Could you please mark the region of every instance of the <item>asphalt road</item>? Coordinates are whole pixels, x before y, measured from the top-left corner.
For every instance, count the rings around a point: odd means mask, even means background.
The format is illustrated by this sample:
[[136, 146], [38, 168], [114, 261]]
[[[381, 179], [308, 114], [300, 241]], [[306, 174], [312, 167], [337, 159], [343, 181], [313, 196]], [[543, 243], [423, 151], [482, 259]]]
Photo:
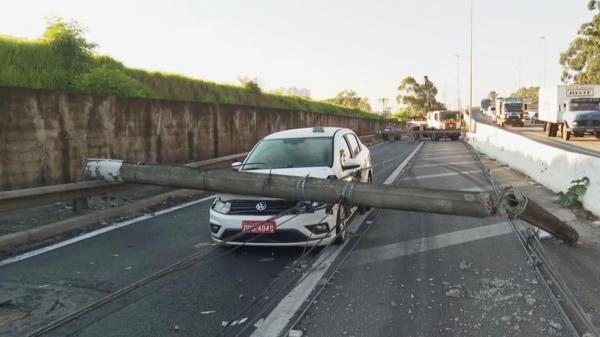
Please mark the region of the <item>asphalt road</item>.
[[[26, 335], [59, 318], [190, 255], [211, 247], [208, 223], [208, 208], [212, 200], [205, 200], [192, 205], [111, 231], [32, 257], [0, 267], [0, 336], [19, 336]], [[266, 314], [289, 289], [288, 284], [300, 274], [289, 266], [302, 255], [302, 249], [243, 248], [232, 252], [219, 248], [206, 256], [204, 260], [190, 267], [183, 268], [157, 281], [152, 282], [51, 332], [47, 336], [214, 336], [222, 331], [222, 325], [240, 313], [238, 320]], [[374, 181], [382, 183], [417, 145], [403, 141], [375, 146], [371, 151], [375, 169]], [[226, 330], [227, 335], [234, 335], [252, 321], [248, 320]], [[277, 281], [268, 293], [263, 295], [263, 291], [273, 280]], [[312, 253], [304, 258], [308, 264], [316, 257], [317, 253]], [[254, 302], [256, 296], [259, 302], [245, 311], [241, 310]]]
[[[478, 219], [466, 217], [384, 210], [376, 217], [370, 230], [366, 231], [337, 274], [330, 282], [293, 329], [303, 330], [306, 336], [567, 336], [569, 332], [549, 294], [527, 261], [527, 256], [505, 218]], [[401, 186], [456, 189], [475, 191], [492, 189], [464, 144], [456, 142], [426, 142], [410, 168], [397, 182]]]
[[[566, 141], [560, 137], [560, 132], [557, 137], [548, 137], [544, 134], [542, 124], [536, 124], [526, 123], [524, 127], [513, 127], [509, 126], [502, 128], [508, 131], [513, 132], [544, 144], [568, 151], [599, 157], [600, 157], [600, 141], [594, 137], [587, 135], [581, 138], [573, 137], [568, 141]], [[482, 115], [478, 112], [474, 112], [474, 118], [479, 122], [494, 125], [488, 117]]]

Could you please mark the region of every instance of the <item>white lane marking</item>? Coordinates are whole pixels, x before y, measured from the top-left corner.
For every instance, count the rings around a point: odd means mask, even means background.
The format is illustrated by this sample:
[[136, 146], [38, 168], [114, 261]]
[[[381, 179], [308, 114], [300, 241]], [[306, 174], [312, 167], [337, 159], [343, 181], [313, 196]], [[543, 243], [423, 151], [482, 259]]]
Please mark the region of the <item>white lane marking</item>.
[[477, 169], [479, 170], [469, 170], [453, 172], [449, 172], [433, 174], [423, 175], [417, 175], [417, 176], [401, 178], [400, 181], [413, 180], [429, 179], [433, 178], [442, 177], [457, 175], [467, 175], [475, 173], [483, 173], [481, 169]]
[[[342, 245], [331, 245], [325, 248], [310, 268], [315, 268], [303, 281], [296, 285], [292, 291], [286, 295], [266, 318], [263, 323], [258, 326], [256, 330], [252, 333], [251, 337], [265, 337], [280, 336], [289, 323], [291, 319], [305, 302], [324, 275], [349, 241], [347, 239]], [[398, 167], [403, 169], [396, 169], [384, 182], [384, 184], [390, 184], [400, 175], [409, 162], [423, 145], [422, 141], [407, 157]], [[370, 213], [370, 211], [354, 219], [348, 228], [352, 232], [357, 231], [361, 225]]]
[[370, 248], [358, 250], [352, 253], [352, 257], [346, 264], [344, 268], [352, 267], [389, 260], [405, 256], [448, 247], [462, 244], [512, 233], [512, 229], [508, 222], [499, 223], [462, 230], [401, 242]]
[[0, 267], [6, 265], [42, 254], [68, 245], [117, 229], [145, 220], [161, 215], [165, 214], [215, 198], [213, 196], [207, 197], [189, 202], [175, 206], [149, 214], [142, 215], [142, 216], [114, 224], [76, 237], [63, 241], [38, 249], [0, 261]]
[[391, 174], [383, 183], [384, 184], [389, 184], [393, 183], [396, 178], [400, 175], [410, 161], [422, 147], [424, 143], [422, 141], [394, 171]]
[[414, 165], [411, 167], [416, 168], [429, 167], [442, 166], [457, 165], [476, 164], [476, 162], [474, 161], [463, 161], [461, 162], [440, 163], [428, 164], [418, 165]]

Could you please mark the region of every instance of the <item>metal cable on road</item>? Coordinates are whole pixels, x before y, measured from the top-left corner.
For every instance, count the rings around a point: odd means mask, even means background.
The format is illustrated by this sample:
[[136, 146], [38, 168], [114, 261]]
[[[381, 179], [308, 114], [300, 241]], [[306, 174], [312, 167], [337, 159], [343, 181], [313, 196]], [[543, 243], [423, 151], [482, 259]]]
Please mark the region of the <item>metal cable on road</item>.
[[[596, 336], [600, 336], [598, 331], [585, 312], [572, 292], [558, 272], [547, 255], [537, 236], [533, 238], [530, 236], [525, 237], [525, 234], [520, 231], [517, 225], [517, 221], [525, 225], [525, 221], [508, 215], [507, 218], [512, 227], [514, 232], [525, 251], [529, 259], [534, 262], [533, 267], [550, 295], [552, 300], [569, 329], [574, 336], [579, 336], [580, 333], [567, 313], [565, 307], [575, 315], [578, 322], [588, 331], [582, 331], [581, 334], [588, 332], [592, 333]], [[501, 189], [497, 184], [491, 172], [483, 164], [478, 154], [471, 149], [474, 158], [481, 167], [486, 178], [492, 186], [498, 198], [502, 198], [506, 189]], [[559, 300], [559, 296], [565, 299], [569, 303], [561, 304], [564, 302]], [[544, 276], [545, 273], [551, 282]], [[553, 289], [560, 293], [557, 295]], [[552, 282], [552, 286], [548, 283]], [[536, 243], [533, 246], [532, 242]]]
[[[30, 337], [34, 337], [41, 336], [58, 328], [63, 325], [80, 317], [137, 289], [149, 283], [157, 280], [183, 268], [187, 268], [200, 262], [204, 259], [208, 257], [211, 252], [222, 246], [226, 245], [227, 241], [224, 241], [202, 250], [172, 264], [156, 272], [130, 284], [104, 297], [97, 301], [83, 307], [39, 329], [28, 335]], [[297, 209], [297, 205], [293, 207], [285, 210], [260, 223], [253, 225], [249, 230], [268, 222], [275, 220]], [[207, 261], [209, 262], [215, 259], [220, 258], [240, 248], [249, 242], [261, 236], [257, 235], [241, 244], [236, 246], [222, 254]], [[280, 226], [288, 222], [302, 213], [298, 213], [280, 224]], [[241, 232], [231, 237], [230, 241], [245, 234], [245, 232]]]

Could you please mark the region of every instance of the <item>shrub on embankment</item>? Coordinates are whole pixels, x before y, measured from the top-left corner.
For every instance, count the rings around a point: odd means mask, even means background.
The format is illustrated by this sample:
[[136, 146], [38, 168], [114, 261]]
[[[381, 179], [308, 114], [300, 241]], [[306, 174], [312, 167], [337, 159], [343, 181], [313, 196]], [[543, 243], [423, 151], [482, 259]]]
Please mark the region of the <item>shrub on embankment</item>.
[[299, 97], [265, 93], [261, 93], [246, 87], [217, 83], [189, 78], [185, 76], [128, 68], [118, 61], [108, 56], [102, 56], [94, 53], [95, 44], [88, 42], [83, 36], [83, 30], [76, 24], [56, 19], [49, 24], [42, 38], [33, 40], [21, 39], [8, 36], [0, 36], [0, 86], [12, 86], [42, 89], [54, 89], [96, 94], [132, 97], [141, 97], [208, 102], [286, 109], [338, 115], [380, 119], [379, 115], [356, 109], [352, 109]]

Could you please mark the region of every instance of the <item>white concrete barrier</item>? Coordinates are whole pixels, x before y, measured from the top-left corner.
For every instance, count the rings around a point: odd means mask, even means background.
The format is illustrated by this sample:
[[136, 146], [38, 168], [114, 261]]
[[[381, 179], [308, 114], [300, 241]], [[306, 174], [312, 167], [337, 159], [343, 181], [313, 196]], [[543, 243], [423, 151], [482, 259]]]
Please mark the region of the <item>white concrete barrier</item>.
[[485, 124], [477, 123], [475, 133], [468, 133], [467, 140], [475, 149], [527, 175], [537, 182], [545, 186], [555, 192], [566, 191], [571, 185], [572, 180], [588, 177], [590, 181], [587, 191], [581, 200], [585, 208], [595, 214], [600, 216], [600, 158], [567, 151], [539, 143], [525, 137]]

